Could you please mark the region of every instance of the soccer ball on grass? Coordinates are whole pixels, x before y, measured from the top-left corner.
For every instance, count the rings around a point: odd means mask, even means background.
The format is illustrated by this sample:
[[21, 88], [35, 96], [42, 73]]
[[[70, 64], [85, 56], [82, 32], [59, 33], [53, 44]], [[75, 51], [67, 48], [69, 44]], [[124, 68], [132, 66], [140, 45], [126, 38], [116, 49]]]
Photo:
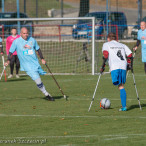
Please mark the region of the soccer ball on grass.
[[103, 98], [102, 100], [101, 98], [100, 104], [100, 108], [105, 109], [109, 109], [111, 104], [109, 99], [105, 98]]

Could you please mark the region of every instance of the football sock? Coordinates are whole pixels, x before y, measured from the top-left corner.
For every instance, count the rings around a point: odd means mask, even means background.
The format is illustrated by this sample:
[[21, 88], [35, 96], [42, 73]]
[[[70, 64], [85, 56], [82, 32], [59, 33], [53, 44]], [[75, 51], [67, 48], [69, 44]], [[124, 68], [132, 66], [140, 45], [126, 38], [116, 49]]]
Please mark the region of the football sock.
[[120, 95], [122, 107], [126, 107], [126, 97], [127, 97], [125, 89], [123, 88], [124, 89], [120, 89]]
[[42, 92], [45, 96], [48, 96], [49, 94], [46, 90], [44, 85], [43, 84], [41, 80], [41, 78], [39, 78], [35, 80], [35, 82], [37, 85], [37, 86]]

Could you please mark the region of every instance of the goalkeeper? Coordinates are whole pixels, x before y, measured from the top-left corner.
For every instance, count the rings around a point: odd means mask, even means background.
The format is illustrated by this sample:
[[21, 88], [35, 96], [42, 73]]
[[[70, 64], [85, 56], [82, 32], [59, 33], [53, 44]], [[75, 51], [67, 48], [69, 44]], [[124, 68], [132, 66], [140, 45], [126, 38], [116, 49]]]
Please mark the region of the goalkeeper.
[[38, 88], [42, 91], [42, 93], [46, 96], [45, 99], [50, 101], [54, 101], [54, 97], [53, 99], [50, 94], [46, 91], [45, 87], [42, 82], [40, 76], [45, 74], [47, 73], [43, 71], [40, 65], [36, 54], [35, 51], [37, 51], [41, 59], [42, 63], [42, 64], [46, 64], [46, 62], [43, 57], [42, 53], [39, 46], [38, 45], [35, 39], [31, 37], [30, 36], [29, 38], [28, 29], [24, 27], [21, 29], [20, 35], [21, 37], [14, 40], [11, 47], [9, 51], [8, 60], [5, 64], [6, 67], [10, 62], [11, 59], [14, 52], [17, 51], [17, 53], [20, 63], [20, 69], [21, 71], [25, 71], [35, 82], [36, 83]]
[[[108, 42], [104, 43], [103, 46], [102, 50], [104, 58], [103, 66], [102, 67], [100, 71], [102, 73], [104, 70], [105, 63], [108, 58], [108, 60], [111, 73], [111, 77], [112, 79], [113, 85], [118, 86], [118, 87], [120, 91], [120, 95], [122, 107], [119, 111], [127, 111], [126, 102], [126, 92], [124, 88], [124, 85], [126, 81], [126, 69], [132, 69], [129, 67], [132, 67], [131, 64], [132, 53], [130, 49], [125, 45], [116, 41], [116, 35], [113, 33], [109, 33], [107, 38]], [[129, 59], [127, 61], [126, 59], [126, 55], [128, 58]], [[127, 62], [128, 61], [128, 65], [127, 67]]]
[[[90, 58], [87, 45], [87, 42], [85, 42], [84, 44], [83, 42], [83, 47], [80, 53], [80, 55], [77, 60], [76, 68], [77, 70], [78, 64], [79, 62], [83, 60], [85, 60], [86, 63], [90, 62], [91, 59]], [[87, 63], [87, 71], [89, 71], [89, 67]]]

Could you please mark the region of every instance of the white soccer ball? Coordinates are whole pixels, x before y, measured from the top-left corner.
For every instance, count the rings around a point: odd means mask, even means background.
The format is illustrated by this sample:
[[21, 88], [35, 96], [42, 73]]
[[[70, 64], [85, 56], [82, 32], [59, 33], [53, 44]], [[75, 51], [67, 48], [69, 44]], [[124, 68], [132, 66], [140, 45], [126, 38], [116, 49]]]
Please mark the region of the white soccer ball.
[[105, 109], [109, 109], [111, 104], [109, 99], [105, 98], [103, 98], [102, 100], [101, 98], [100, 104], [100, 108]]

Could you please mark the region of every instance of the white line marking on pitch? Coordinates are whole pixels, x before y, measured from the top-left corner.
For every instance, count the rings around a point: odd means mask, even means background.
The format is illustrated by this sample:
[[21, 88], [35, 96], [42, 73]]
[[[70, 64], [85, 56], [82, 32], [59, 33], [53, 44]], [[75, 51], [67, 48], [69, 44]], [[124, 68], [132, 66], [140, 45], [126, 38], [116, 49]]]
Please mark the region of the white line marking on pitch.
[[138, 118], [142, 119], [146, 119], [146, 118], [144, 115], [143, 117], [137, 116], [56, 116], [42, 115], [14, 115], [0, 114], [0, 117], [43, 117], [58, 118], [115, 118], [130, 119], [138, 119], [136, 118], [140, 119]]
[[13, 138], [18, 139], [25, 139], [40, 138], [82, 138], [97, 137], [110, 137], [108, 138], [103, 139], [106, 140], [113, 140], [118, 139], [127, 138], [131, 136], [133, 137], [134, 136], [146, 136], [146, 133], [142, 134], [129, 134], [115, 135], [72, 135], [58, 136], [38, 136], [24, 137], [0, 137], [0, 139], [15, 139]]
[[107, 141], [112, 140], [123, 139], [127, 139], [129, 137], [118, 137], [114, 138], [108, 138], [103, 140], [109, 140]]
[[[92, 100], [90, 99], [86, 99], [74, 98], [70, 98], [70, 100], [86, 100], [84, 101], [88, 100]], [[114, 101], [118, 100], [118, 101], [122, 99], [112, 99], [108, 98], [111, 100], [116, 100]], [[131, 101], [135, 100], [134, 101], [136, 100], [137, 101], [136, 97], [135, 99], [126, 99], [129, 100], [133, 100]], [[145, 101], [146, 99], [140, 99], [140, 101]]]

